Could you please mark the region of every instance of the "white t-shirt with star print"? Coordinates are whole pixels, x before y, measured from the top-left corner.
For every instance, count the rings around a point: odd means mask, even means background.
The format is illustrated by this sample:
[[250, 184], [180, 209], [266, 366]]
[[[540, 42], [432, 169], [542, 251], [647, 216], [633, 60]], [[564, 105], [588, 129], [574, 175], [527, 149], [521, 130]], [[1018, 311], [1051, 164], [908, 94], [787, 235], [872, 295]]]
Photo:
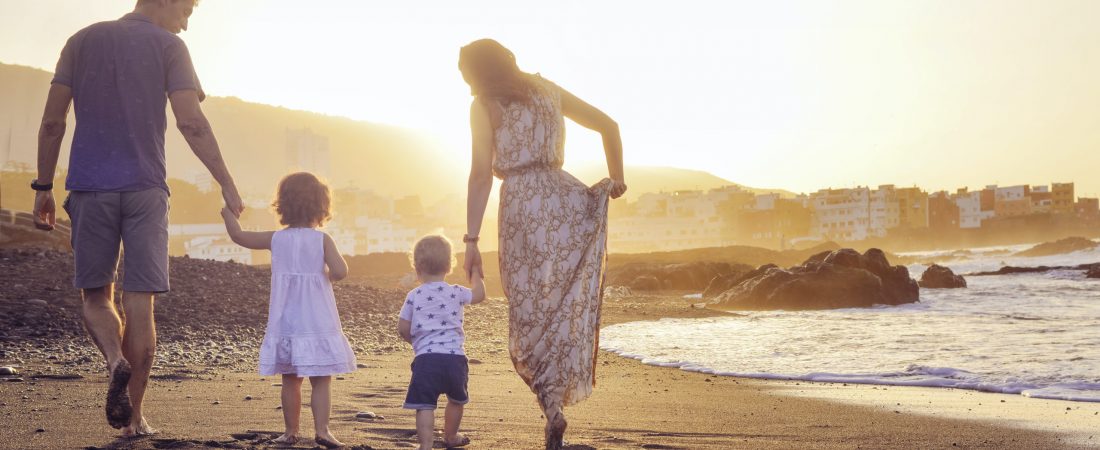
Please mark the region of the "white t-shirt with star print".
[[463, 310], [472, 301], [472, 290], [458, 285], [450, 285], [444, 282], [432, 282], [423, 284], [409, 292], [399, 315], [401, 319], [410, 321], [411, 325], [412, 345], [416, 356], [429, 353], [465, 355], [464, 349]]

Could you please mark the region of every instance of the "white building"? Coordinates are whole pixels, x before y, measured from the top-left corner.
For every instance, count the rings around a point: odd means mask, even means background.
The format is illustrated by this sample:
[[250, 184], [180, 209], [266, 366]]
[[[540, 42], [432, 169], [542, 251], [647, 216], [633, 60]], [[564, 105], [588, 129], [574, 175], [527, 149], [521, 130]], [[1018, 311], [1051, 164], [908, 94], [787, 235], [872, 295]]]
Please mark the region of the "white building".
[[218, 237], [212, 236], [202, 236], [191, 239], [185, 243], [186, 254], [191, 258], [221, 261], [225, 262], [230, 261], [246, 264], [252, 264], [251, 250], [240, 246], [234, 243], [226, 237], [222, 236]]
[[286, 164], [291, 171], [307, 171], [326, 179], [331, 179], [331, 161], [328, 137], [313, 133], [310, 129], [296, 130], [287, 129], [286, 134]]
[[357, 233], [358, 241], [355, 247], [359, 254], [367, 253], [398, 252], [410, 252], [418, 237], [416, 228], [406, 227], [387, 219], [360, 217], [356, 219], [356, 226], [361, 232]]
[[866, 187], [858, 187], [850, 189], [826, 189], [820, 190], [810, 195], [810, 207], [812, 211], [811, 232], [814, 236], [830, 240], [849, 241], [856, 241], [866, 239], [870, 233], [870, 189]]
[[722, 237], [722, 223], [716, 215], [710, 218], [688, 217], [635, 217], [616, 218], [609, 226], [608, 235], [609, 247], [612, 251], [628, 253], [681, 250], [686, 249], [726, 246], [734, 243], [724, 241]]
[[869, 225], [868, 234], [877, 237], [884, 237], [889, 229], [897, 228], [900, 224], [900, 206], [897, 193], [892, 185], [880, 185], [878, 189], [870, 193], [869, 208]]

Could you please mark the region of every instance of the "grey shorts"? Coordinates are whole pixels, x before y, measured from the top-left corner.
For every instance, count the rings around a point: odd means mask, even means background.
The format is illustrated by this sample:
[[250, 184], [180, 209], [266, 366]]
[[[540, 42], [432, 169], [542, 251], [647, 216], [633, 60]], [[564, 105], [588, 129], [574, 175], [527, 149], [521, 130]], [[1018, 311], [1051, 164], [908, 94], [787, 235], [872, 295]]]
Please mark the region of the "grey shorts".
[[168, 193], [159, 187], [141, 191], [127, 192], [70, 192], [63, 205], [70, 218], [72, 226], [71, 241], [75, 257], [74, 286], [79, 289], [99, 288], [115, 282], [120, 246], [123, 250], [124, 279], [120, 288], [126, 291], [158, 293], [169, 291], [168, 256]]

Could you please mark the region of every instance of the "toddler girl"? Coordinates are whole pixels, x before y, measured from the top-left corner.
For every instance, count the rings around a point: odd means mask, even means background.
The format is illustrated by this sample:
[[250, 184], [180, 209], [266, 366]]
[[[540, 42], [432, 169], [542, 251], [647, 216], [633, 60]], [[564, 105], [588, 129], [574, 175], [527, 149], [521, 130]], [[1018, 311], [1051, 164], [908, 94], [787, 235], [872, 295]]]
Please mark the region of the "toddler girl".
[[285, 425], [285, 433], [273, 441], [279, 444], [293, 444], [298, 441], [302, 378], [309, 377], [312, 388], [310, 404], [314, 419], [316, 443], [327, 448], [344, 446], [329, 431], [331, 397], [330, 386], [332, 375], [353, 372], [356, 368], [356, 359], [342, 330], [331, 283], [347, 277], [348, 267], [329, 235], [316, 229], [331, 217], [329, 188], [313, 175], [305, 171], [286, 176], [280, 181], [274, 206], [280, 222], [287, 227], [277, 231], [243, 232], [235, 215], [227, 209], [221, 210], [230, 238], [239, 245], [252, 249], [270, 249], [272, 276], [268, 323], [260, 352], [259, 371], [261, 375], [282, 375], [282, 408]]

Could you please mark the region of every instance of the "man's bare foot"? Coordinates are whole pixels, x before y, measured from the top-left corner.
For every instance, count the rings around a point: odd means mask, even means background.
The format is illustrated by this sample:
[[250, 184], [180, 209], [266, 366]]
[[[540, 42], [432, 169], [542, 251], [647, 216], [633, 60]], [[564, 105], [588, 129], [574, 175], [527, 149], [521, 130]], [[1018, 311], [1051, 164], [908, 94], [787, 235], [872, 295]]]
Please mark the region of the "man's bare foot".
[[345, 444], [339, 441], [329, 433], [325, 433], [324, 436], [320, 435], [315, 435], [314, 441], [318, 445], [324, 447], [328, 449], [333, 449], [340, 448], [345, 446]]
[[286, 445], [294, 445], [298, 442], [298, 438], [296, 434], [290, 433], [285, 433], [280, 436], [271, 440], [271, 442], [275, 444]]
[[443, 442], [445, 448], [449, 449], [454, 448], [458, 448], [463, 447], [470, 444], [471, 442], [469, 438], [461, 434], [456, 434], [456, 437], [454, 439], [450, 439], [444, 438]]
[[128, 393], [128, 385], [131, 375], [131, 368], [128, 362], [124, 359], [118, 359], [110, 372], [109, 386], [107, 394], [105, 406], [107, 421], [113, 428], [118, 429], [125, 427], [130, 424], [131, 420], [132, 410]]
[[123, 428], [123, 437], [138, 437], [156, 435], [159, 431], [149, 426], [143, 416], [137, 424], [131, 424], [128, 426]]

